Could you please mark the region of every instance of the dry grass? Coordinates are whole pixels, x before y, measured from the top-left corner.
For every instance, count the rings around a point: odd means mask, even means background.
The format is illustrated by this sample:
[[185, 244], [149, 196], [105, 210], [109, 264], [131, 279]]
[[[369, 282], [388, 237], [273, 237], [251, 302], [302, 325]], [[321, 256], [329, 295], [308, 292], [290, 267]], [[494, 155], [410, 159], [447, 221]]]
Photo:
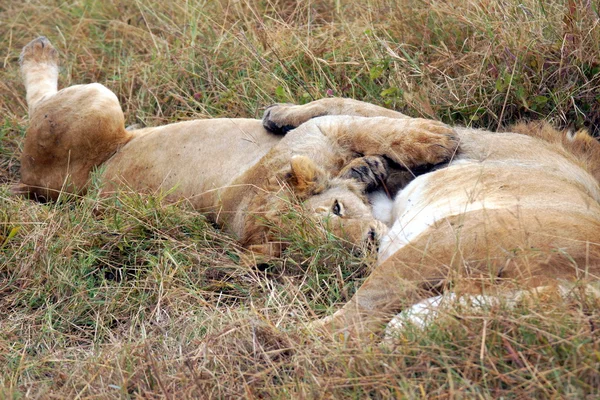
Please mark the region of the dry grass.
[[125, 196], [102, 203], [103, 214], [95, 213], [99, 201], [94, 192], [83, 198], [42, 205], [12, 197], [7, 188], [18, 179], [18, 157], [27, 121], [23, 87], [18, 76], [17, 60], [21, 47], [37, 35], [47, 35], [61, 52], [60, 86], [98, 81], [112, 89], [121, 100], [128, 124], [156, 125], [183, 119], [224, 116], [260, 116], [262, 107], [279, 100], [300, 103], [332, 94], [383, 104], [412, 115], [495, 129], [521, 118], [547, 118], [559, 125], [587, 126], [600, 132], [600, 33], [598, 4], [587, 0], [515, 1], [316, 0], [301, 2], [287, 0], [153, 1], [37, 1], [0, 3], [0, 67], [0, 311], [0, 398], [183, 398], [187, 397], [344, 398], [384, 397], [433, 398], [594, 398], [600, 394], [599, 302], [582, 297], [565, 302], [534, 304], [511, 311], [498, 306], [486, 314], [464, 310], [459, 318], [445, 318], [423, 332], [407, 329], [392, 348], [334, 343], [316, 337], [305, 327], [308, 322], [331, 311], [350, 296], [372, 262], [352, 255], [339, 243], [298, 230], [287, 255], [260, 270], [244, 264], [240, 247], [187, 208], [161, 204], [160, 198]]

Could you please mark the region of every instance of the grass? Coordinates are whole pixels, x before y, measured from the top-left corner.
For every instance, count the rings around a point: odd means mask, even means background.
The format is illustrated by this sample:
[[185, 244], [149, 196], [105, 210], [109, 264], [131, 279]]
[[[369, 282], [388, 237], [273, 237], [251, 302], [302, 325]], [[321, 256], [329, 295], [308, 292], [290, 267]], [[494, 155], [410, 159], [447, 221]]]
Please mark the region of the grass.
[[277, 102], [302, 103], [329, 95], [346, 96], [385, 105], [409, 114], [494, 130], [522, 118], [547, 119], [560, 126], [583, 127], [600, 134], [600, 11], [595, 1], [465, 1], [363, 0], [307, 1], [269, 0], [164, 2], [151, 0], [114, 2], [38, 0], [0, 3], [1, 68], [0, 101], [0, 361], [0, 398], [183, 398], [187, 397], [314, 398], [595, 398], [600, 386], [599, 302], [583, 297], [563, 302], [537, 303], [511, 310], [496, 307], [486, 314], [464, 309], [458, 318], [445, 318], [423, 331], [406, 329], [391, 348], [369, 343], [354, 346], [322, 340], [306, 328], [307, 323], [336, 309], [363, 279], [373, 261], [351, 253], [339, 242], [313, 233], [299, 215], [290, 215], [290, 224], [298, 224], [286, 256], [258, 270], [236, 243], [186, 207], [165, 204], [158, 198], [132, 194], [100, 202], [94, 190], [84, 197], [41, 205], [11, 196], [8, 188], [18, 180], [19, 153], [28, 118], [17, 60], [22, 46], [39, 35], [47, 35], [61, 52], [60, 86], [99, 81], [115, 92], [122, 103], [128, 124], [155, 125], [187, 119], [226, 116], [260, 117], [264, 106]]

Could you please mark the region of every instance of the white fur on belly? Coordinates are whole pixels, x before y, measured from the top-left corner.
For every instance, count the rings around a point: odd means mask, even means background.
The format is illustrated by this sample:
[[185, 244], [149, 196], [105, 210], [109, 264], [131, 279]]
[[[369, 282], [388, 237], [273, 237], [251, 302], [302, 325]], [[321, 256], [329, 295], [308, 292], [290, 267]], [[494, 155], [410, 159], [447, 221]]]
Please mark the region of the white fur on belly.
[[[434, 198], [427, 196], [429, 187], [438, 183], [438, 174], [443, 173], [443, 169], [417, 177], [404, 189], [399, 193], [394, 202], [392, 217], [394, 222], [388, 234], [382, 238], [379, 251], [378, 261], [379, 265], [400, 249], [416, 238], [436, 222], [452, 216], [483, 209], [491, 209], [504, 208], [507, 204], [499, 204], [492, 199], [473, 199], [472, 192], [477, 189], [477, 182], [474, 183], [474, 187], [459, 191], [454, 190], [447, 195]], [[462, 168], [458, 165], [453, 165], [452, 168]]]
[[373, 216], [380, 221], [384, 223], [389, 227], [391, 227], [394, 221], [393, 216], [394, 200], [389, 198], [387, 194], [381, 190], [368, 194], [369, 200], [372, 207], [373, 212]]

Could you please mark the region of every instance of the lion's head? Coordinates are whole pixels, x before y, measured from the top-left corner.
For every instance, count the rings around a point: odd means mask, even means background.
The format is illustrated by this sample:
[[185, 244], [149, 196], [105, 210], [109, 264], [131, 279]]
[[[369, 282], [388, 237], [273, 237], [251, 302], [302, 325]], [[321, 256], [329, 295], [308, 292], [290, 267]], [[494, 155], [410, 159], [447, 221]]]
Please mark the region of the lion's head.
[[[288, 167], [277, 176], [277, 185], [259, 200], [263, 202], [258, 213], [248, 219], [245, 236], [242, 242], [254, 251], [277, 256], [285, 246], [281, 238], [286, 236], [291, 226], [285, 217], [292, 208], [298, 207], [304, 216], [310, 218], [310, 222], [327, 229], [350, 245], [359, 247], [376, 242], [387, 232], [387, 226], [374, 217], [367, 197], [364, 192], [364, 184], [351, 179], [332, 177], [307, 156], [293, 156]], [[258, 245], [254, 243], [268, 243]]]

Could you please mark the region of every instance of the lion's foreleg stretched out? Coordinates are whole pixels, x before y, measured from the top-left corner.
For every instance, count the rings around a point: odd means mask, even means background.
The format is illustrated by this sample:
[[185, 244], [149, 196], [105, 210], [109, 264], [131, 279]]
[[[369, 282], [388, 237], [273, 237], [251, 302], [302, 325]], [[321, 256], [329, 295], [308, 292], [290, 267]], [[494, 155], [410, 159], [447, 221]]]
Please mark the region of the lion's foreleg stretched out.
[[458, 147], [458, 140], [451, 128], [441, 122], [417, 118], [408, 118], [398, 119], [380, 116], [376, 117], [348, 116], [333, 115], [318, 117], [307, 121], [297, 128], [297, 131], [318, 129], [322, 134], [330, 138], [339, 146], [352, 153], [364, 156], [383, 156], [405, 168], [410, 169], [426, 165], [433, 165], [450, 159]]

